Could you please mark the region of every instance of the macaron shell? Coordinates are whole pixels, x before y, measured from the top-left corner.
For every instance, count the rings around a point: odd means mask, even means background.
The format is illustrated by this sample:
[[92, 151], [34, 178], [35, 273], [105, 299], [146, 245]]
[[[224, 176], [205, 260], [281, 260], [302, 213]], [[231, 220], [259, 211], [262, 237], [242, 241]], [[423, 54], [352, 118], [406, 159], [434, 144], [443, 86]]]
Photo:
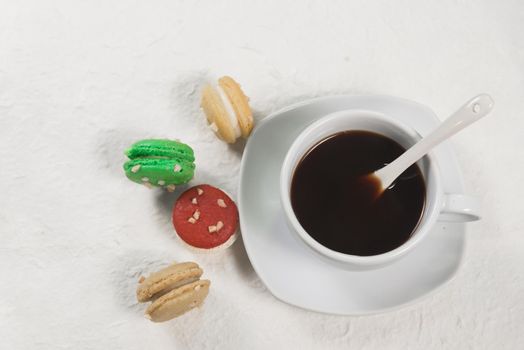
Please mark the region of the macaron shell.
[[147, 309], [145, 313], [146, 317], [150, 318], [154, 322], [161, 322], [166, 321], [181, 315], [202, 304], [209, 292], [210, 282], [209, 280], [200, 280], [177, 288], [155, 300]]
[[223, 76], [225, 77], [220, 78], [218, 82], [220, 87], [224, 90], [230, 101], [236, 114], [242, 134], [242, 138], [247, 138], [250, 134], [253, 128], [254, 123], [251, 109], [248, 103], [249, 99], [244, 93], [239, 84], [232, 78], [228, 76]]
[[196, 254], [210, 254], [225, 250], [235, 243], [239, 236], [239, 231], [237, 228], [237, 231], [226, 241], [218, 246], [210, 248], [199, 248], [191, 245], [187, 243], [182, 239], [180, 237], [180, 241], [182, 245], [186, 247], [186, 249], [187, 249]]
[[149, 183], [154, 186], [164, 186], [172, 184], [177, 185], [187, 183], [193, 178], [195, 166], [194, 163], [187, 162], [185, 159], [177, 158], [166, 159], [162, 158], [137, 158], [124, 163], [124, 169], [127, 177], [132, 181], [139, 183]]
[[[185, 191], [177, 200], [173, 209], [173, 221], [174, 227], [179, 237], [188, 245], [198, 248], [207, 249], [216, 248], [224, 244], [232, 244], [238, 229], [238, 210], [236, 205], [228, 195], [219, 189], [209, 185], [199, 185]], [[218, 222], [221, 222], [222, 226], [219, 230], [212, 232], [208, 231], [210, 227], [217, 226]], [[198, 209], [198, 219], [191, 223], [190, 218], [193, 217]], [[219, 206], [219, 200], [223, 202], [223, 206]], [[192, 202], [195, 200], [196, 204]]]
[[153, 157], [174, 158], [178, 158], [190, 163], [195, 160], [194, 153], [191, 147], [186, 144], [176, 141], [164, 139], [145, 139], [147, 140], [142, 140], [135, 143], [125, 152], [129, 159], [133, 159], [143, 157]]
[[167, 293], [171, 290], [186, 284], [188, 284], [198, 280], [204, 271], [194, 262], [185, 262], [173, 264], [163, 269], [152, 274], [139, 283], [137, 290], [137, 300], [140, 302], [145, 302]]
[[201, 107], [202, 107], [209, 123], [216, 125], [217, 129], [216, 133], [222, 140], [228, 143], [234, 143], [236, 139], [235, 133], [233, 127], [230, 122], [225, 106], [224, 106], [219, 94], [213, 86], [208, 84], [209, 85], [204, 86], [202, 93]]

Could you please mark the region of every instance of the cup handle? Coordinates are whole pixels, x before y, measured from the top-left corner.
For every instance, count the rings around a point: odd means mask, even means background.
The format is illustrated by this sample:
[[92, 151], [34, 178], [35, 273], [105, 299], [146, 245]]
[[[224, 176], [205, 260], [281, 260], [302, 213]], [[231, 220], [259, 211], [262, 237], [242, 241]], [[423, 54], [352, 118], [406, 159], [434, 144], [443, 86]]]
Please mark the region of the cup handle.
[[463, 194], [445, 194], [444, 197], [443, 206], [438, 220], [448, 222], [467, 222], [480, 220], [480, 204], [477, 198]]

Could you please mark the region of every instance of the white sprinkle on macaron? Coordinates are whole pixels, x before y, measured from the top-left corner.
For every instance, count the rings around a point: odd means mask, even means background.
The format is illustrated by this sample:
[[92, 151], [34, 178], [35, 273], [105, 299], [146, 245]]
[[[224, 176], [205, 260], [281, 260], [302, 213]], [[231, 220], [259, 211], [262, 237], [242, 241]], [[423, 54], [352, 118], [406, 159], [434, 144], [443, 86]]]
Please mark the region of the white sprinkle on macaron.
[[140, 164], [136, 164], [138, 165], [134, 165], [131, 169], [132, 174], [133, 173], [137, 173], [140, 170], [141, 166]]
[[191, 203], [195, 205], [198, 204], [197, 198], [195, 197], [196, 198], [192, 198]]
[[180, 172], [182, 168], [179, 164], [176, 164], [174, 167], [174, 172]]
[[210, 233], [217, 232], [217, 226], [213, 225], [209, 226], [208, 225], [208, 230]]
[[166, 186], [167, 191], [170, 192], [174, 192], [176, 188], [177, 187], [173, 184], [169, 184], [171, 185]]
[[200, 212], [197, 208], [193, 214], [193, 218], [196, 220], [198, 220], [200, 217]]
[[209, 126], [212, 131], [216, 133], [218, 132], [218, 128], [216, 124], [214, 122], [209, 125]]
[[158, 185], [162, 186], [165, 185], [165, 181], [163, 180], [159, 180], [158, 183]]
[[218, 199], [217, 202], [218, 206], [222, 208], [226, 208], [228, 206], [224, 203], [226, 202], [222, 199]]
[[197, 188], [197, 191], [198, 195], [202, 195], [204, 192], [201, 188]]
[[222, 221], [218, 221], [216, 226], [217, 232], [221, 229], [222, 229], [224, 225]]

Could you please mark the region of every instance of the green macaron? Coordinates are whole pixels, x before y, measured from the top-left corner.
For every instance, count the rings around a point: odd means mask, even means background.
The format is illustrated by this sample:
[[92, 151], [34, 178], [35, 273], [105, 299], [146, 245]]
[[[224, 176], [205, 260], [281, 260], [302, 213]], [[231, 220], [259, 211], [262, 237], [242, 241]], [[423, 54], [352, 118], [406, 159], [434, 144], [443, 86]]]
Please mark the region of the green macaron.
[[149, 186], [164, 187], [169, 190], [174, 190], [176, 185], [187, 183], [193, 178], [195, 167], [194, 161], [195, 159], [193, 150], [187, 145], [177, 141], [158, 139], [150, 139], [137, 142], [124, 152], [130, 160], [123, 165], [127, 177], [132, 181]]

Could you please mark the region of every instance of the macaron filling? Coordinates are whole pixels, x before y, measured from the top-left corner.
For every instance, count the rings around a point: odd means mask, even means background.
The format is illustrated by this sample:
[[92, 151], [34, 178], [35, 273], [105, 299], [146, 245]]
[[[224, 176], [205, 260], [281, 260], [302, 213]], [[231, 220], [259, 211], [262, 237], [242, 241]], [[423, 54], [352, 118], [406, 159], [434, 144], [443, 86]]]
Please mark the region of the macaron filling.
[[235, 138], [237, 138], [241, 136], [241, 131], [237, 116], [235, 111], [232, 105], [230, 100], [225, 92], [221, 86], [217, 86], [217, 90], [220, 97], [225, 108], [231, 125], [233, 129], [235, 134]]

